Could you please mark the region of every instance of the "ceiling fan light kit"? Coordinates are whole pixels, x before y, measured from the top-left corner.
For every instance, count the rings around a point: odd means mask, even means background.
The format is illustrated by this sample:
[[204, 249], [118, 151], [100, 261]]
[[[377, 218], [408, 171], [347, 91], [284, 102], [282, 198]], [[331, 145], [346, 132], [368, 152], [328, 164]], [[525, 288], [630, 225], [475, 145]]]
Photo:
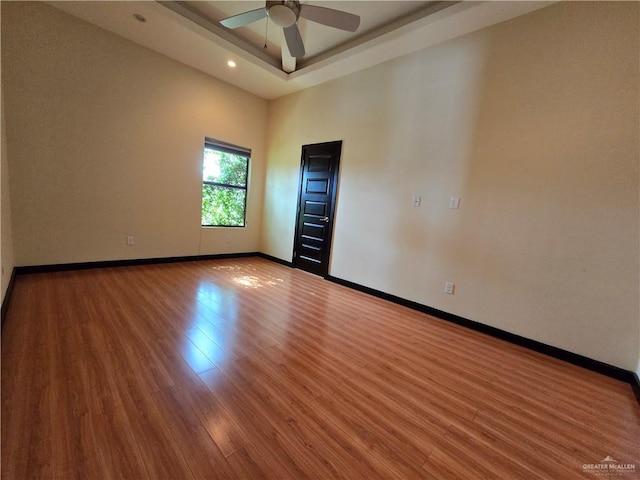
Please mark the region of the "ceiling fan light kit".
[[244, 26], [267, 17], [275, 24], [283, 29], [287, 47], [292, 57], [302, 57], [305, 53], [304, 45], [297, 24], [298, 20], [302, 18], [331, 27], [352, 32], [358, 29], [360, 22], [360, 17], [350, 13], [333, 9], [306, 4], [300, 5], [299, 1], [293, 0], [274, 1], [268, 0], [263, 8], [257, 9], [238, 14], [221, 20], [220, 23], [227, 28], [234, 29]]
[[266, 8], [268, 17], [277, 25], [282, 28], [286, 28], [291, 26], [296, 23], [299, 17], [300, 11], [299, 3], [296, 1], [285, 2], [277, 1], [267, 1]]

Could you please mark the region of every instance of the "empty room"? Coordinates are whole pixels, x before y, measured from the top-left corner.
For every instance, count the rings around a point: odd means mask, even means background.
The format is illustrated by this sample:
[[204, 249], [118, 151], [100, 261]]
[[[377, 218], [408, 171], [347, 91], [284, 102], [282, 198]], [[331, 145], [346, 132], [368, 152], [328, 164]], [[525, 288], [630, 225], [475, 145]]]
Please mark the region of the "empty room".
[[640, 8], [638, 2], [301, 1], [1, 2], [1, 284], [2, 302], [1, 479], [561, 479], [640, 478]]

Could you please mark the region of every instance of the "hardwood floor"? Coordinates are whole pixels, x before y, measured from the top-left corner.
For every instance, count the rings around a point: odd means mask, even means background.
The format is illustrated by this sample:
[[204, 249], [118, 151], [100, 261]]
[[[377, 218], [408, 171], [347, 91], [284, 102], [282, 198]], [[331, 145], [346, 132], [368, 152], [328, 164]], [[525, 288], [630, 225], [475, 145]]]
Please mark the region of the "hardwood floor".
[[25, 275], [18, 276], [2, 336], [2, 479], [53, 478], [68, 479], [309, 478], [554, 479], [603, 478], [585, 469], [585, 464], [599, 464], [608, 455], [621, 464], [635, 464], [636, 472], [625, 471], [616, 479], [638, 478], [640, 467], [640, 409], [629, 385], [259, 258], [235, 259]]

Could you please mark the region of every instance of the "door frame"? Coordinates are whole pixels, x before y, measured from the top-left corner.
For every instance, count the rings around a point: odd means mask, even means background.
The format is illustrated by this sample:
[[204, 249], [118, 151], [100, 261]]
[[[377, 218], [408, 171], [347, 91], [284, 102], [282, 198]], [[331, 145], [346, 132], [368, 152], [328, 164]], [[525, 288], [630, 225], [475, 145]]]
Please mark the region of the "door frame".
[[326, 247], [322, 262], [326, 262], [326, 271], [321, 275], [326, 278], [329, 276], [329, 270], [330, 264], [334, 222], [337, 200], [339, 177], [339, 168], [342, 152], [342, 140], [323, 142], [302, 145], [301, 150], [298, 187], [297, 205], [295, 219], [295, 228], [293, 241], [292, 264], [295, 268], [299, 268], [304, 271], [308, 271], [297, 266], [297, 253], [296, 249], [299, 230], [301, 207], [304, 172], [305, 149], [309, 147], [327, 146], [328, 147], [334, 146], [338, 148], [338, 153], [333, 174], [333, 181], [331, 199], [331, 203], [329, 213], [329, 221], [327, 225], [329, 233], [326, 243]]

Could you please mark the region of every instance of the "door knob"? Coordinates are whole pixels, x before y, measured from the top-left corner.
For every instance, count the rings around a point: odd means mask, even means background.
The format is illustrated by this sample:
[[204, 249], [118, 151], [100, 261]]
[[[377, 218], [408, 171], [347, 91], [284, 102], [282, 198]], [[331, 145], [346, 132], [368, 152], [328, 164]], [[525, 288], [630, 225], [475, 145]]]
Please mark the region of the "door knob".
[[329, 217], [324, 217], [323, 220], [326, 224], [327, 223], [329, 222]]

